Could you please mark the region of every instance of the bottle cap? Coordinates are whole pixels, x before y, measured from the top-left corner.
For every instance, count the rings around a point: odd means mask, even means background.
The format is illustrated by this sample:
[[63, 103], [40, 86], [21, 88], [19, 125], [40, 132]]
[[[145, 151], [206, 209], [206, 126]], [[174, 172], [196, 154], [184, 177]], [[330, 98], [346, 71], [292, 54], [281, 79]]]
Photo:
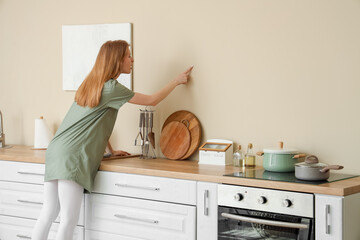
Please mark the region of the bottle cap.
[[250, 149], [253, 147], [252, 143], [249, 143], [248, 146]]
[[238, 145], [238, 150], [241, 150], [241, 145]]

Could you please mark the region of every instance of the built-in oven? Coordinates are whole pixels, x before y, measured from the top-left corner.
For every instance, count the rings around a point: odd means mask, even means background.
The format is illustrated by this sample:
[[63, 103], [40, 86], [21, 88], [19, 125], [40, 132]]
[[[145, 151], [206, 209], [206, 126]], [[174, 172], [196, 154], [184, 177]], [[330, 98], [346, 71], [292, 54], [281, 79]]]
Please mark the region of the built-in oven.
[[232, 240], [230, 239], [253, 240], [264, 239], [269, 240], [273, 239], [280, 240], [313, 240], [315, 235], [314, 228], [314, 198], [313, 194], [302, 193], [286, 191], [229, 185], [222, 184], [218, 186], [218, 240]]

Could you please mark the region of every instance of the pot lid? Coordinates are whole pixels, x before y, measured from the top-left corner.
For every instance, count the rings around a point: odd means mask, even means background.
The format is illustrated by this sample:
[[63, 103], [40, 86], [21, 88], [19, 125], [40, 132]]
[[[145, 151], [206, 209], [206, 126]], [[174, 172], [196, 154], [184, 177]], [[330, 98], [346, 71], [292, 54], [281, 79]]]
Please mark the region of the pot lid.
[[297, 154], [300, 152], [296, 149], [288, 148], [266, 148], [268, 149], [263, 149], [264, 154], [265, 153], [278, 154]]
[[302, 162], [294, 164], [299, 167], [315, 168], [323, 168], [328, 166], [327, 164], [323, 163], [311, 163]]
[[294, 165], [300, 167], [315, 168], [323, 168], [328, 166], [328, 165], [324, 163], [320, 163], [315, 155], [310, 155], [306, 157], [304, 162], [298, 163]]

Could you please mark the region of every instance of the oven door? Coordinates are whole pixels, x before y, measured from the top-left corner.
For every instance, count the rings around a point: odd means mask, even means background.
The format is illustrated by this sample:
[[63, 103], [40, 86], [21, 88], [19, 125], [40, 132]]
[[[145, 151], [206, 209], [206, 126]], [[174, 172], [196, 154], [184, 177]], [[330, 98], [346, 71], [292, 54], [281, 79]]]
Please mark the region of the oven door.
[[219, 206], [218, 209], [218, 240], [225, 240], [236, 239], [247, 240], [264, 239], [268, 240], [272, 239], [283, 240], [314, 240], [314, 219], [302, 217], [266, 212], [243, 209], [234, 208]]

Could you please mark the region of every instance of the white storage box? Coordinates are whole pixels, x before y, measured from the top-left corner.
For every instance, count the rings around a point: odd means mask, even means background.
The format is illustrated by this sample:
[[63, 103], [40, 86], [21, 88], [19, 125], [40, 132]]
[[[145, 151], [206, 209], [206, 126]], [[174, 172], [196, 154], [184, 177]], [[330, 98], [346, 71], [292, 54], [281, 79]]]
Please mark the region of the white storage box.
[[216, 139], [210, 139], [205, 142], [199, 149], [199, 164], [225, 165], [229, 165], [232, 164], [233, 146], [233, 142], [228, 140]]

